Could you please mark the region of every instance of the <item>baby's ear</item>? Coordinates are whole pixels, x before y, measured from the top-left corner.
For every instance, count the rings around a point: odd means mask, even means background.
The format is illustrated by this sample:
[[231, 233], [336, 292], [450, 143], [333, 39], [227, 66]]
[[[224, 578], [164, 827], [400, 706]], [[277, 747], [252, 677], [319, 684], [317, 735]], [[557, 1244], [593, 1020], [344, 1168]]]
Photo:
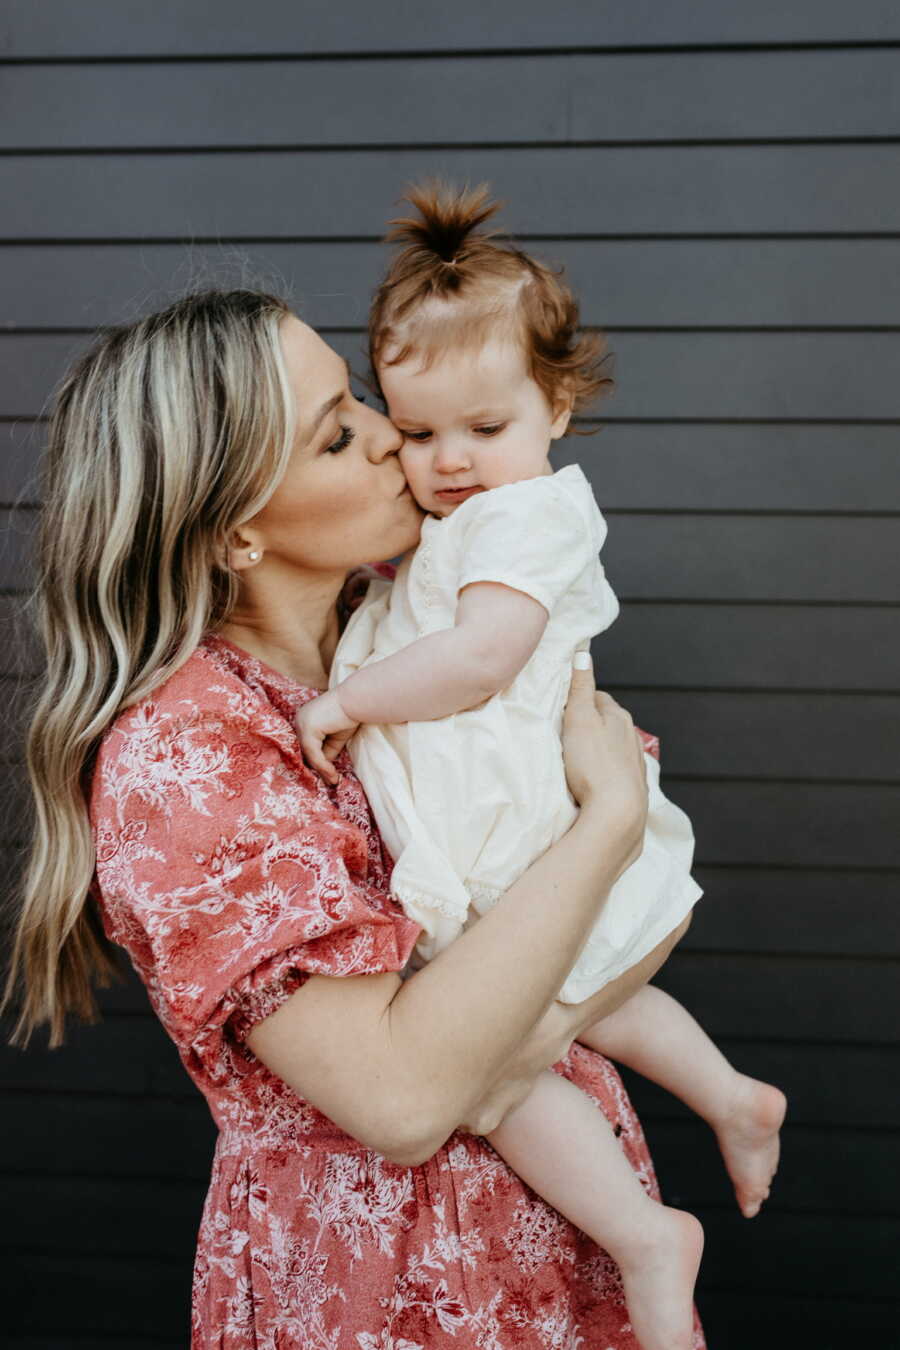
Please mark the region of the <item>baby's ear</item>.
[[565, 387], [560, 387], [555, 396], [552, 407], [553, 415], [550, 431], [552, 439], [557, 439], [563, 436], [567, 428], [572, 415], [574, 404], [574, 391]]

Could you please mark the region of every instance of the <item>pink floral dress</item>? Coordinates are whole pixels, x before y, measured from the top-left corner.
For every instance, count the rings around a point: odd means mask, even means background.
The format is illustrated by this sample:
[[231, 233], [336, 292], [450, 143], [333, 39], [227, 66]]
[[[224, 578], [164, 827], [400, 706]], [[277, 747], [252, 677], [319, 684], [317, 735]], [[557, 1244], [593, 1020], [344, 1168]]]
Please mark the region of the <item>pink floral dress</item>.
[[[192, 1300], [191, 1350], [638, 1350], [626, 1316], [618, 1271], [607, 1255], [531, 1191], [481, 1138], [457, 1131], [425, 1165], [397, 1166], [353, 1139], [266, 1069], [244, 1043], [250, 1027], [276, 1010], [313, 973], [338, 976], [402, 970], [419, 932], [386, 892], [391, 867], [344, 751], [341, 782], [332, 790], [303, 764], [291, 720], [295, 708], [315, 695], [217, 636], [208, 635], [183, 667], [151, 696], [122, 712], [103, 738], [92, 783], [91, 812], [97, 850], [96, 891], [107, 935], [127, 949], [158, 1014], [220, 1128], [199, 1232]], [[619, 1130], [622, 1146], [647, 1191], [659, 1195], [641, 1128], [614, 1068], [597, 1054], [576, 1044], [555, 1069], [585, 1090]], [[698, 1320], [695, 1345], [705, 1346]]]

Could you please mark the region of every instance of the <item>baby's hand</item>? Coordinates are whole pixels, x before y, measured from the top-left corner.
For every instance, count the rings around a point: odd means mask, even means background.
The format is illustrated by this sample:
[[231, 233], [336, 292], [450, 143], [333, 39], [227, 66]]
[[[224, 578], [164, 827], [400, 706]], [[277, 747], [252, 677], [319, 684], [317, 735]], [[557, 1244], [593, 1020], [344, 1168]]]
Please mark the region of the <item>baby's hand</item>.
[[314, 768], [332, 785], [337, 784], [339, 776], [332, 764], [359, 724], [348, 718], [342, 707], [336, 691], [332, 690], [303, 705], [295, 715], [295, 725], [305, 760]]

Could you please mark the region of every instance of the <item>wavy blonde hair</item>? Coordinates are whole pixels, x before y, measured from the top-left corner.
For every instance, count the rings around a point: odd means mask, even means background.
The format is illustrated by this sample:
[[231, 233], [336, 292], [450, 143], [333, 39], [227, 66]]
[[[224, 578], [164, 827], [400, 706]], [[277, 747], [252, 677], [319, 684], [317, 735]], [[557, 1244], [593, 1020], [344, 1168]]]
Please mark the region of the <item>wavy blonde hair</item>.
[[61, 1044], [68, 1012], [90, 1022], [98, 1019], [93, 984], [107, 985], [118, 968], [90, 892], [96, 860], [85, 795], [99, 741], [120, 710], [147, 695], [185, 662], [207, 629], [223, 621], [234, 603], [237, 583], [225, 564], [230, 531], [262, 509], [283, 475], [294, 436], [293, 402], [279, 340], [279, 324], [291, 311], [285, 301], [264, 291], [207, 290], [185, 296], [164, 310], [103, 333], [65, 375], [53, 401], [44, 466], [35, 609], [47, 660], [27, 739], [27, 763], [33, 799], [33, 833], [1, 1011], [21, 992], [20, 1012], [9, 1043], [26, 1045], [36, 1027], [49, 1023], [50, 1047]]

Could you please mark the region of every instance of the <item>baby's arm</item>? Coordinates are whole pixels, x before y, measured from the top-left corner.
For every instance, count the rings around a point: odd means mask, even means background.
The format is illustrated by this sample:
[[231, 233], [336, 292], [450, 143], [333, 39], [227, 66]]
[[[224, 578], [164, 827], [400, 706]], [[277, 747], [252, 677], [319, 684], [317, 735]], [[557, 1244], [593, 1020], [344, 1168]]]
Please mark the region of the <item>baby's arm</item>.
[[429, 634], [390, 656], [359, 669], [331, 691], [301, 708], [297, 716], [297, 726], [305, 758], [333, 782], [335, 775], [322, 743], [329, 737], [342, 744], [359, 723], [395, 723], [433, 720], [473, 707], [509, 685], [531, 657], [546, 627], [548, 612], [540, 602], [521, 591], [496, 582], [476, 582], [465, 586], [459, 594], [454, 627]]
[[537, 647], [548, 620], [547, 610], [538, 601], [523, 592], [495, 582], [480, 582], [467, 585], [459, 594], [454, 627], [427, 635], [387, 658], [356, 671], [337, 688], [343, 708], [358, 724], [434, 720], [477, 705], [512, 682]]

